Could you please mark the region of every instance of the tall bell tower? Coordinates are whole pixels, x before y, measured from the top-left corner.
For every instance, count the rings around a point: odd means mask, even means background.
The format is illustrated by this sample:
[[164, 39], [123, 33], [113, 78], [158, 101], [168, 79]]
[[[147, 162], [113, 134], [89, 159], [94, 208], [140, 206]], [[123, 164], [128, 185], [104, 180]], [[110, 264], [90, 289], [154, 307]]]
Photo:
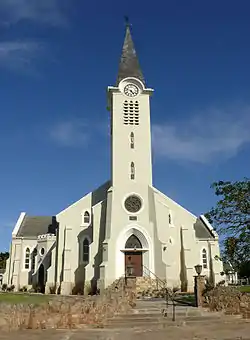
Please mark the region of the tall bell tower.
[[111, 149], [112, 169], [111, 178], [113, 187], [124, 185], [130, 188], [137, 184], [143, 185], [152, 185], [151, 139], [150, 118], [150, 97], [153, 90], [146, 87], [145, 80], [140, 67], [131, 34], [130, 26], [127, 22], [126, 27], [126, 32], [119, 67], [117, 81], [115, 87], [108, 87], [108, 91], [109, 105], [111, 113]]
[[[105, 252], [106, 260], [103, 267], [106, 286], [126, 273], [130, 261], [138, 263], [135, 270], [137, 276], [141, 276], [143, 265], [154, 272], [153, 225], [150, 212], [152, 208], [149, 203], [150, 189], [152, 181], [151, 140], [150, 117], [150, 96], [154, 90], [147, 88], [139, 63], [132, 39], [129, 23], [127, 26], [119, 67], [116, 85], [108, 88], [108, 97], [111, 116], [111, 185], [107, 195], [106, 237], [103, 246]], [[141, 244], [141, 249], [129, 256], [128, 249], [132, 239], [139, 240], [136, 245]]]

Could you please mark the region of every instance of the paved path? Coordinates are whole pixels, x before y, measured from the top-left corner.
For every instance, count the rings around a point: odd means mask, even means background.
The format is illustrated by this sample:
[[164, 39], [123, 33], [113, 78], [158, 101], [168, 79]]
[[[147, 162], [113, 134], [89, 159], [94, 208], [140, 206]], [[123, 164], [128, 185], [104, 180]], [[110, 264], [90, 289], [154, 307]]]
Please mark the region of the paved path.
[[171, 307], [169, 309], [169, 313], [167, 317], [162, 317], [161, 310], [166, 307], [162, 301], [138, 301], [137, 306], [131, 313], [121, 315], [109, 321], [104, 329], [81, 330], [52, 330], [36, 331], [30, 330], [11, 333], [0, 334], [0, 340], [27, 340], [28, 338], [34, 340], [116, 340], [164, 340], [168, 339], [179, 340], [213, 340], [234, 340], [238, 339], [250, 340], [250, 323], [236, 317], [225, 316], [219, 313], [211, 313], [192, 307], [177, 306], [176, 311], [176, 322], [171, 321], [172, 318]]

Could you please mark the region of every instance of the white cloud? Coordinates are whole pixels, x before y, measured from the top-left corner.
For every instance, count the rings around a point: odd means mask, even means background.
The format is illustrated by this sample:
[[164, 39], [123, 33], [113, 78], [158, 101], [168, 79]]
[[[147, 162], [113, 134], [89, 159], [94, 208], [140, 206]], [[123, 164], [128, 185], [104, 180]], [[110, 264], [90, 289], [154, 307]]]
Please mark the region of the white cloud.
[[210, 109], [195, 115], [192, 119], [185, 122], [178, 122], [170, 124], [157, 124], [152, 127], [153, 137], [153, 147], [156, 155], [175, 160], [180, 160], [204, 163], [208, 163], [216, 159], [227, 159], [235, 156], [244, 145], [250, 142], [250, 135], [249, 131], [250, 123], [250, 107], [238, 108], [223, 110]]
[[8, 68], [14, 70], [29, 72], [34, 72], [34, 67], [36, 63], [36, 59], [37, 55], [43, 53], [43, 46], [33, 41], [8, 41], [6, 42], [0, 42], [0, 67], [4, 68]]
[[50, 129], [49, 134], [52, 140], [54, 140], [57, 144], [61, 146], [74, 147], [80, 147], [84, 146], [88, 143], [89, 137], [87, 126], [85, 123], [79, 120], [73, 120], [75, 121], [70, 121], [60, 122], [56, 124]]
[[0, 22], [6, 25], [15, 24], [21, 21], [25, 20], [57, 26], [61, 26], [66, 24], [67, 22], [64, 12], [65, 6], [70, 4], [70, 0], [0, 0]]

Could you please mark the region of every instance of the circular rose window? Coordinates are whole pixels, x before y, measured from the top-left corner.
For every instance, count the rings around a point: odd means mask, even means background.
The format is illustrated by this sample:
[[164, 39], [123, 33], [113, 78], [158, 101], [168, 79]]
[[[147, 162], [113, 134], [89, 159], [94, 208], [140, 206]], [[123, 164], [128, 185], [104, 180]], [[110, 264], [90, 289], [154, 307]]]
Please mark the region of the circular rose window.
[[132, 195], [128, 197], [127, 197], [124, 204], [126, 210], [131, 213], [136, 213], [141, 209], [142, 205], [141, 199], [137, 196], [136, 195]]

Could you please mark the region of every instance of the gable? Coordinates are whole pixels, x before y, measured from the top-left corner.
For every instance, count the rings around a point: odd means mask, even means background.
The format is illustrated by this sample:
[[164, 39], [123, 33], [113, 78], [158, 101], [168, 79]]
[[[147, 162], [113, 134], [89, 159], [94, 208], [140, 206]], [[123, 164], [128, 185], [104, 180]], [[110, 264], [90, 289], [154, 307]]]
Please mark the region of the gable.
[[194, 226], [195, 234], [196, 238], [201, 239], [205, 239], [214, 238], [214, 236], [211, 230], [209, 229], [201, 218], [197, 218], [196, 223], [195, 221]]

